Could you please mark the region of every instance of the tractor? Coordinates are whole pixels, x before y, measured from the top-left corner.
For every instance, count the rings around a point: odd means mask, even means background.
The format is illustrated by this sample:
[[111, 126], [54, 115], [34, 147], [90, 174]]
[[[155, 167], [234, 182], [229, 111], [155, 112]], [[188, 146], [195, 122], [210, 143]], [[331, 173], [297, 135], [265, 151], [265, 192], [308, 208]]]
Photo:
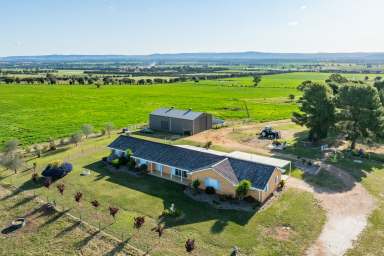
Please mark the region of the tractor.
[[281, 137], [281, 135], [279, 131], [273, 130], [273, 128], [269, 126], [267, 126], [262, 129], [260, 133], [260, 138], [267, 139], [275, 140], [276, 139], [280, 139]]

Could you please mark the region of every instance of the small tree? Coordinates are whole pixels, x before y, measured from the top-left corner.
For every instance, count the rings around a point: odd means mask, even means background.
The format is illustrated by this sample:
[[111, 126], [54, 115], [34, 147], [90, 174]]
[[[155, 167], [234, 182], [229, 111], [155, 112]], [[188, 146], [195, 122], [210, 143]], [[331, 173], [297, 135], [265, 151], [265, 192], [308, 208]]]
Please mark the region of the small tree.
[[257, 75], [253, 77], [253, 86], [256, 87], [258, 86], [262, 79], [262, 77], [258, 75]]
[[189, 253], [193, 251], [195, 248], [195, 240], [193, 239], [187, 239], [186, 243], [185, 244], [186, 251]]
[[198, 179], [196, 179], [192, 181], [192, 186], [195, 190], [199, 190], [198, 189], [201, 184], [200, 180]]
[[89, 124], [84, 124], [81, 128], [82, 131], [86, 138], [87, 139], [89, 135], [91, 135], [93, 131], [93, 126]]
[[73, 134], [71, 137], [71, 142], [77, 146], [78, 146], [78, 143], [80, 143], [82, 139], [82, 134], [78, 132], [78, 133]]
[[81, 204], [81, 200], [83, 196], [84, 195], [80, 192], [76, 192], [76, 195], [75, 193], [74, 198], [77, 204], [78, 204], [79, 209], [80, 223], [82, 220], [82, 215], [81, 206], [80, 202]]
[[10, 140], [6, 142], [5, 143], [3, 149], [4, 156], [5, 155], [14, 154], [18, 149], [19, 144], [20, 144], [18, 140], [14, 139], [15, 140]]
[[114, 221], [116, 221], [116, 214], [118, 213], [119, 209], [120, 208], [114, 207], [109, 207], [109, 212], [112, 217], [113, 217]]
[[15, 173], [17, 173], [17, 170], [21, 167], [23, 166], [23, 161], [22, 157], [20, 153], [8, 153], [8, 154], [1, 156], [0, 163], [3, 166], [8, 169], [14, 170]]
[[292, 94], [291, 93], [288, 97], [291, 102], [294, 101], [295, 97], [296, 96]]
[[109, 122], [107, 123], [106, 123], [104, 128], [106, 133], [110, 137], [112, 130], [113, 132], [114, 127], [113, 123]]
[[247, 194], [252, 185], [250, 181], [248, 180], [243, 180], [239, 182], [239, 183], [236, 187], [236, 194], [239, 199], [242, 200]]
[[58, 190], [59, 193], [63, 196], [64, 191], [65, 189], [65, 185], [62, 183], [61, 183], [56, 186]]
[[134, 227], [138, 229], [142, 227], [142, 226], [145, 222], [145, 217], [143, 216], [137, 216], [139, 217], [135, 217], [134, 220]]
[[50, 177], [46, 177], [44, 180], [43, 184], [45, 188], [46, 187], [48, 189], [49, 189], [52, 183], [52, 181]]
[[99, 230], [101, 230], [101, 224], [98, 212], [97, 210], [100, 205], [100, 204], [97, 200], [93, 200], [92, 202], [91, 200], [91, 205], [94, 207], [96, 214], [95, 214], [97, 219], [98, 219]]

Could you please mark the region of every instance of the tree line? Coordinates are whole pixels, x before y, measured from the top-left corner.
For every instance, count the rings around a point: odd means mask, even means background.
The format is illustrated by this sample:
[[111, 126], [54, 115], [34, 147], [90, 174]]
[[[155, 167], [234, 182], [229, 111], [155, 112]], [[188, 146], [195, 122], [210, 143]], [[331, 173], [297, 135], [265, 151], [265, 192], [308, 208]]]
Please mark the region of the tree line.
[[381, 77], [377, 77], [371, 81], [368, 76], [363, 80], [356, 81], [350, 80], [339, 74], [332, 74], [324, 83], [320, 83], [309, 81], [305, 81], [297, 88], [302, 91], [303, 95], [298, 102], [300, 112], [294, 112], [292, 118], [294, 122], [300, 125], [306, 125], [309, 129], [309, 140], [316, 143], [328, 137], [330, 131], [332, 130], [339, 134], [343, 135], [345, 139], [351, 142], [350, 149], [355, 149], [357, 141], [360, 140], [364, 142], [371, 143], [378, 139], [384, 138], [384, 82]]

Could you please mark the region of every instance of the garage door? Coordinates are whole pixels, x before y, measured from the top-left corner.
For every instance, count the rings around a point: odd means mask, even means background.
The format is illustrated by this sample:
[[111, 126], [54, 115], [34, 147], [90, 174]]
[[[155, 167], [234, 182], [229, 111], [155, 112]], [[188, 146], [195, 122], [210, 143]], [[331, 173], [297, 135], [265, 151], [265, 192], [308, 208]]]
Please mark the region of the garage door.
[[220, 190], [220, 182], [218, 180], [207, 177], [205, 180], [205, 187], [212, 187], [216, 190]]

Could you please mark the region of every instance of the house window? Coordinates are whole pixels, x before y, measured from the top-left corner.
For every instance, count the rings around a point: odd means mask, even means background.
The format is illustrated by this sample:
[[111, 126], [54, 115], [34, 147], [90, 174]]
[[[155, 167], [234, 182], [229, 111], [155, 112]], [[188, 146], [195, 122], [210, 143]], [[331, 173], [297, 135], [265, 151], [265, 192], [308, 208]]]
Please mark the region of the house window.
[[218, 180], [208, 177], [206, 178], [204, 183], [205, 187], [212, 187], [216, 190], [220, 190], [220, 182]]
[[162, 172], [163, 170], [163, 165], [159, 164], [156, 164], [155, 167], [156, 171], [158, 171]]
[[188, 177], [187, 176], [187, 172], [179, 169], [174, 168], [176, 169], [173, 169], [173, 175], [180, 177], [182, 176], [184, 178]]
[[279, 177], [277, 176], [275, 176], [275, 184], [278, 184], [279, 182]]
[[266, 184], [265, 189], [264, 191], [267, 192], [269, 191], [269, 184]]

